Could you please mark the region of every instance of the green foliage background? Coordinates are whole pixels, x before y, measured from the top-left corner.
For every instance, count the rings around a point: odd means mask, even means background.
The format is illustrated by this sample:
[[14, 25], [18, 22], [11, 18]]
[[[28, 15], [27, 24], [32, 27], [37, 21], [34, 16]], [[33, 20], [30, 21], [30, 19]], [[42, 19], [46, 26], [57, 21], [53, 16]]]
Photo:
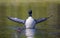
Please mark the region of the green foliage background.
[[[60, 21], [56, 21], [59, 20], [58, 15], [59, 12], [58, 11], [60, 8], [58, 6], [60, 5], [59, 0], [55, 1], [57, 0], [53, 1], [48, 2], [50, 1], [45, 1], [44, 3], [44, 0], [40, 2], [38, 1], [33, 2], [35, 1], [26, 1], [28, 2], [24, 1], [26, 2], [20, 2], [22, 1], [19, 2], [7, 0], [3, 1], [4, 0], [0, 0], [0, 38], [15, 38], [14, 34], [12, 33], [17, 33], [17, 35], [19, 34], [15, 31], [10, 29], [9, 28], [8, 26], [16, 27], [20, 27], [18, 26], [22, 27], [23, 25], [24, 24], [19, 24], [11, 21], [6, 18], [9, 16], [15, 17], [25, 20], [28, 16], [28, 10], [31, 9], [32, 9], [33, 13], [33, 18], [36, 19], [46, 17], [52, 15], [53, 15], [53, 17], [46, 21], [38, 24], [37, 23], [36, 27], [39, 27], [37, 28], [41, 30], [37, 30], [35, 36], [35, 38], [60, 38], [59, 35], [60, 37], [59, 32], [60, 34], [60, 29], [58, 27], [60, 26], [58, 22], [60, 22]], [[22, 38], [26, 37], [23, 35], [21, 35], [21, 38]], [[50, 6], [51, 6], [51, 7], [50, 8]], [[59, 8], [59, 9], [58, 10], [58, 8]], [[7, 27], [8, 27], [8, 28], [7, 28]], [[23, 36], [24, 36], [24, 37], [23, 37]]]

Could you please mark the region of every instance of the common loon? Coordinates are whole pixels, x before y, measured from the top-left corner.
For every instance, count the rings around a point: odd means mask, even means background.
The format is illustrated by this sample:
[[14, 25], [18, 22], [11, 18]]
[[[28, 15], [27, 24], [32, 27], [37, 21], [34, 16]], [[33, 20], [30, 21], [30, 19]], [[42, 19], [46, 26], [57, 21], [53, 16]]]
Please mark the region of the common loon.
[[[32, 10], [30, 10], [28, 11], [29, 17], [25, 20], [20, 19], [18, 18], [8, 17], [8, 19], [13, 21], [16, 22], [26, 24], [26, 22], [32, 21], [31, 20], [33, 19], [35, 23], [35, 24], [46, 21], [46, 20], [52, 16], [52, 15], [48, 17], [37, 19], [37, 20], [32, 18]], [[32, 23], [34, 24], [33, 21]], [[28, 19], [29, 21], [27, 21]], [[31, 23], [32, 22], [30, 22], [30, 23]]]
[[33, 35], [34, 37], [35, 29], [35, 25], [42, 22], [46, 21], [47, 19], [51, 17], [52, 16], [43, 18], [37, 20], [32, 17], [32, 10], [30, 10], [28, 11], [29, 17], [25, 20], [20, 19], [16, 18], [10, 17], [7, 18], [15, 22], [22, 23], [25, 25], [26, 30], [26, 34], [27, 38], [34, 38]]

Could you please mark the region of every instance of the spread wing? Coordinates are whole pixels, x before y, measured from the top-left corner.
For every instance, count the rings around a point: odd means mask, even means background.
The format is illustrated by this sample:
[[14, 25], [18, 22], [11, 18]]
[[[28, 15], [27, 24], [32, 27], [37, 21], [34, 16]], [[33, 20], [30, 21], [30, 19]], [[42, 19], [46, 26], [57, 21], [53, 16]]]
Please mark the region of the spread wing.
[[37, 23], [43, 22], [50, 18], [52, 15], [51, 16], [43, 18], [37, 19], [36, 22]]
[[17, 19], [19, 18], [8, 17], [8, 19], [14, 21], [14, 22], [23, 23], [24, 25], [25, 21], [26, 20]]
[[41, 19], [37, 19], [36, 22], [37, 23], [43, 22], [47, 20], [47, 18], [39, 18]]

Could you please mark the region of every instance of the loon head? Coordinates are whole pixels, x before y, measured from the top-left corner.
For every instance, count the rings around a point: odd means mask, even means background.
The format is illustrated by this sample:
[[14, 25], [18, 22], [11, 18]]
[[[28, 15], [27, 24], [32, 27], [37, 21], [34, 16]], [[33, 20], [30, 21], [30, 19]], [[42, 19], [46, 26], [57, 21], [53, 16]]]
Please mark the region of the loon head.
[[28, 12], [29, 16], [32, 16], [32, 10], [29, 10]]

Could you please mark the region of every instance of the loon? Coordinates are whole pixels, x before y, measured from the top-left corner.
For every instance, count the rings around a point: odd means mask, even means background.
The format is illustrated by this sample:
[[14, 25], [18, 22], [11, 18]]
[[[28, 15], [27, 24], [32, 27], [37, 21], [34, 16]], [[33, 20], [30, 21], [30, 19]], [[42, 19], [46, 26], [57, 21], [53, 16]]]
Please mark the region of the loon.
[[28, 11], [29, 17], [25, 20], [23, 20], [18, 18], [8, 17], [8, 19], [13, 21], [16, 22], [21, 23], [25, 25], [26, 33], [27, 38], [34, 38], [33, 35], [34, 37], [35, 29], [35, 25], [42, 22], [46, 21], [47, 19], [51, 17], [52, 16], [43, 18], [37, 19], [37, 20], [32, 17], [32, 10], [30, 10]]
[[38, 20], [34, 19], [33, 20], [32, 14], [32, 10], [30, 10], [28, 11], [29, 17], [25, 20], [23, 20], [18, 18], [8, 17], [9, 20], [20, 23], [25, 24], [26, 24], [26, 22], [30, 23], [29, 22], [31, 23], [31, 21], [33, 25], [35, 21], [35, 24], [40, 23], [45, 21], [49, 18], [51, 17], [51, 16], [43, 18], [37, 19]]

